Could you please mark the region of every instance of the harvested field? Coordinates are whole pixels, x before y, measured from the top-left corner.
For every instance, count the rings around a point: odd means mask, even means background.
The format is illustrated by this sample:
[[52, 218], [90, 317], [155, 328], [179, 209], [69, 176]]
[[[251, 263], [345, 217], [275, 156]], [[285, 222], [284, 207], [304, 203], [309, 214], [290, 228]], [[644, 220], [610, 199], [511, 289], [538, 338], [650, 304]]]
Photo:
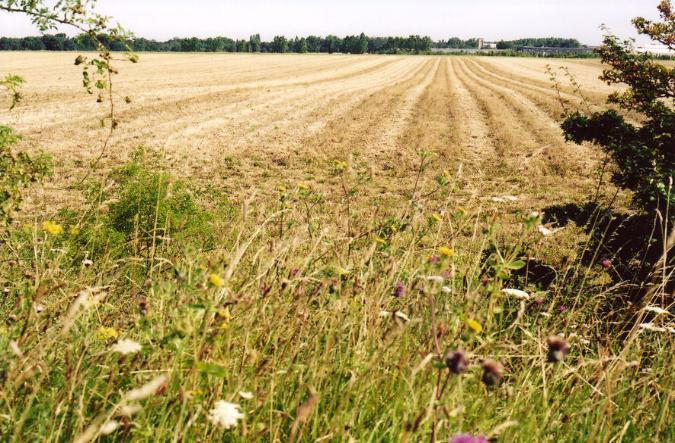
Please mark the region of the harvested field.
[[[164, 152], [174, 169], [182, 175], [217, 182], [236, 195], [248, 194], [252, 183], [263, 192], [275, 189], [278, 184], [302, 181], [321, 183], [320, 170], [351, 155], [369, 164], [375, 185], [369, 190], [375, 197], [406, 190], [417, 161], [416, 151], [427, 150], [437, 153], [442, 160], [435, 165], [441, 170], [461, 168], [474, 197], [517, 192], [530, 207], [582, 196], [594, 185], [591, 173], [599, 155], [593, 150], [565, 143], [558, 125], [561, 106], [545, 71], [546, 64], [567, 66], [583, 85], [590, 104], [601, 104], [608, 87], [597, 79], [602, 69], [598, 62], [500, 58], [288, 55], [169, 55], [147, 54], [138, 65], [123, 65], [115, 85], [116, 96], [132, 98], [130, 104], [118, 99], [117, 110], [120, 126], [104, 156], [103, 165], [114, 165], [140, 144]], [[105, 134], [96, 119], [105, 112], [105, 106], [83, 92], [70, 54], [0, 53], [1, 70], [26, 77], [25, 103], [12, 113], [1, 110], [0, 119], [9, 123], [24, 135], [24, 147], [43, 149], [57, 157], [58, 180], [52, 183], [44, 196], [52, 205], [70, 198], [66, 191], [87, 169], [79, 167], [98, 157]], [[565, 88], [563, 96], [579, 107], [572, 88]]]

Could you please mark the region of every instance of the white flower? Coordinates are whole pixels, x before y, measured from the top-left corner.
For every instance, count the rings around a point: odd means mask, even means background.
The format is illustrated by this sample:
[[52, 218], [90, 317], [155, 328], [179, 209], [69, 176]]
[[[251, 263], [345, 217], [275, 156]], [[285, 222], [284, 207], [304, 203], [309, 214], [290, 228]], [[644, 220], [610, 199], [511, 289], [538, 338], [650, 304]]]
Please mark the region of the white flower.
[[447, 286], [443, 286], [441, 289], [441, 292], [445, 294], [450, 294], [451, 292], [451, 288]]
[[534, 211], [530, 213], [530, 217], [533, 218], [539, 218], [541, 214], [537, 211]]
[[658, 314], [669, 314], [669, 311], [665, 309], [659, 307], [653, 306], [648, 306], [643, 309], [643, 310], [647, 312], [652, 312]]
[[102, 435], [108, 435], [116, 431], [120, 426], [119, 422], [115, 420], [112, 420], [108, 421], [102, 425], [99, 431]]
[[399, 319], [405, 322], [409, 322], [410, 320], [408, 316], [402, 312], [401, 311], [397, 311], [389, 312], [391, 311], [381, 310], [379, 316], [381, 318], [388, 318]]
[[426, 279], [431, 282], [433, 283], [437, 283], [441, 284], [445, 281], [444, 277], [440, 276], [427, 276]]
[[223, 400], [219, 400], [215, 404], [214, 408], [209, 411], [209, 420], [216, 425], [221, 426], [226, 429], [229, 429], [237, 426], [237, 422], [245, 416], [239, 409], [239, 405], [227, 402]]
[[379, 317], [382, 318], [387, 318], [391, 317], [392, 313], [388, 311], [384, 310], [381, 310], [379, 314]]
[[84, 260], [83, 258], [82, 264], [83, 266], [88, 267], [92, 266], [94, 263], [91, 259], [87, 258], [85, 258]]
[[504, 196], [492, 197], [492, 201], [497, 203], [514, 202], [519, 200], [519, 198], [515, 196], [509, 195], [502, 195]]
[[239, 396], [246, 400], [249, 400], [253, 398], [255, 396], [250, 392], [244, 391], [240, 391], [239, 394]]
[[522, 300], [528, 300], [530, 299], [530, 295], [526, 292], [518, 289], [506, 288], [500, 291], [504, 293]]
[[551, 314], [547, 312], [543, 312], [539, 314], [544, 317], [549, 318], [551, 317]]
[[125, 355], [130, 354], [134, 354], [138, 352], [142, 349], [141, 345], [137, 342], [127, 339], [121, 339], [111, 347], [112, 352], [116, 352]]
[[9, 342], [10, 348], [11, 349], [13, 354], [18, 357], [22, 357], [24, 355], [23, 354], [17, 342], [13, 340]]
[[398, 311], [397, 310], [394, 314], [395, 317], [402, 320], [406, 322], [409, 322], [410, 320], [408, 316], [402, 312]]
[[666, 332], [667, 330], [666, 328], [657, 326], [652, 323], [644, 323], [639, 325], [640, 330], [646, 330], [654, 332]]

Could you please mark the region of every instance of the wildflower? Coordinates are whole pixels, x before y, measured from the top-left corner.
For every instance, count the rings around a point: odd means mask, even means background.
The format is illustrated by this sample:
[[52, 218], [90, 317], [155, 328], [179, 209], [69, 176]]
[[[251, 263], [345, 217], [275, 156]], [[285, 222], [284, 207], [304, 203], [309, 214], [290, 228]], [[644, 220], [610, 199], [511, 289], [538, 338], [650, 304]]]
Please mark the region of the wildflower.
[[12, 340], [12, 341], [9, 342], [10, 348], [13, 354], [18, 357], [22, 357], [24, 355], [23, 354], [19, 346], [17, 341]]
[[11, 288], [5, 287], [3, 289], [3, 294], [7, 295], [8, 294], [9, 294], [11, 290], [9, 289]]
[[92, 266], [94, 264], [92, 260], [88, 258], [84, 258], [86, 259], [83, 259], [82, 264], [83, 266], [88, 267]]
[[567, 311], [567, 308], [563, 305], [559, 305], [558, 308], [559, 313], [563, 313]]
[[651, 312], [657, 314], [657, 315], [664, 314], [669, 314], [669, 311], [665, 309], [659, 307], [653, 306], [648, 306], [643, 309], [643, 310], [647, 312]]
[[375, 236], [374, 241], [379, 244], [382, 245], [386, 245], [386, 240], [378, 236]]
[[481, 333], [482, 331], [482, 325], [478, 322], [472, 319], [467, 319], [465, 322], [467, 326], [475, 332], [477, 333]]
[[405, 285], [401, 282], [397, 282], [394, 287], [393, 292], [393, 296], [399, 298], [405, 295]]
[[225, 429], [229, 429], [237, 426], [238, 421], [244, 417], [244, 414], [238, 409], [240, 408], [238, 404], [230, 403], [223, 400], [219, 400], [215, 404], [214, 408], [209, 411], [209, 420], [214, 424], [222, 427]]
[[112, 339], [117, 338], [119, 334], [117, 330], [111, 327], [102, 327], [97, 330], [96, 335], [97, 339], [101, 340], [102, 341], [106, 341]]
[[444, 286], [441, 288], [441, 292], [445, 294], [450, 294], [452, 292], [450, 287], [446, 286]]
[[44, 231], [52, 235], [57, 236], [63, 233], [64, 230], [62, 226], [58, 224], [51, 221], [45, 221], [42, 226]]
[[69, 234], [71, 238], [75, 238], [76, 237], [80, 234], [80, 230], [78, 227], [74, 226], [70, 226], [69, 230]]
[[433, 255], [429, 257], [428, 262], [431, 265], [436, 265], [438, 264], [440, 260], [438, 256]]
[[603, 259], [602, 259], [600, 263], [603, 268], [608, 269], [612, 267], [612, 263], [609, 259], [605, 258]]
[[44, 306], [40, 304], [34, 304], [34, 310], [36, 314], [39, 314], [44, 311]]
[[222, 277], [215, 273], [211, 273], [209, 276], [209, 280], [210, 284], [216, 287], [222, 287], [224, 284]]
[[442, 284], [445, 280], [444, 277], [440, 276], [427, 276], [426, 279], [431, 282], [434, 283]]
[[120, 353], [124, 355], [137, 353], [143, 348], [139, 343], [132, 340], [125, 339], [120, 340], [112, 346], [112, 352]]
[[449, 248], [450, 247], [442, 246], [444, 247], [440, 247], [438, 251], [441, 257], [448, 258], [452, 258], [455, 254], [453, 249]]
[[445, 362], [450, 371], [456, 374], [460, 374], [465, 371], [468, 367], [468, 362], [466, 358], [465, 353], [461, 350], [446, 353], [445, 358]]
[[103, 424], [100, 428], [99, 432], [103, 435], [107, 435], [111, 434], [117, 430], [120, 426], [119, 422], [115, 420], [110, 420]]
[[249, 400], [253, 398], [255, 396], [250, 392], [244, 391], [240, 391], [239, 394], [240, 397], [246, 400]]
[[529, 214], [529, 217], [534, 218], [539, 218], [541, 214], [537, 211], [534, 211]]
[[286, 187], [284, 185], [281, 185], [277, 186], [277, 191], [281, 193], [287, 192], [286, 191]]
[[565, 358], [569, 351], [569, 344], [560, 336], [553, 335], [548, 337], [547, 343], [548, 345], [548, 361], [552, 363], [560, 362]]
[[448, 443], [488, 443], [488, 441], [485, 437], [481, 436], [476, 436], [468, 434], [459, 434], [452, 437], [448, 440]]
[[502, 293], [515, 297], [522, 300], [530, 300], [530, 296], [527, 292], [517, 289], [506, 288], [501, 290]]
[[503, 366], [499, 362], [492, 360], [485, 360], [482, 365], [483, 370], [482, 381], [488, 386], [492, 386], [500, 384], [503, 378]]

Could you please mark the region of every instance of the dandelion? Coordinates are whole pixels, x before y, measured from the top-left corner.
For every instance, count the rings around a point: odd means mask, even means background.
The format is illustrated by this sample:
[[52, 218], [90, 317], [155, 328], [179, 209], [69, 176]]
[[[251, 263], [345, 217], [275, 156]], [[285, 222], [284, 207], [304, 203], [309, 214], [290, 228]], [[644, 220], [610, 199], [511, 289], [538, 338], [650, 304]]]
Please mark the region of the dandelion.
[[477, 333], [481, 333], [483, 328], [482, 329], [482, 325], [478, 322], [472, 319], [467, 319], [465, 322], [468, 327], [472, 330]]
[[112, 339], [117, 338], [119, 334], [117, 330], [111, 327], [102, 327], [98, 329], [96, 333], [96, 337], [98, 340], [105, 341]]
[[114, 352], [122, 354], [122, 355], [133, 354], [137, 353], [141, 351], [142, 347], [139, 343], [129, 339], [122, 339], [113, 345], [111, 349], [113, 353]]
[[405, 295], [405, 285], [401, 282], [397, 282], [394, 287], [393, 292], [393, 296], [399, 298]]
[[553, 335], [547, 338], [548, 350], [548, 361], [552, 363], [556, 363], [561, 361], [565, 358], [569, 351], [569, 344], [560, 336]]
[[45, 221], [42, 226], [44, 231], [51, 235], [56, 236], [62, 234], [64, 230], [63, 226], [60, 225], [51, 221]]
[[465, 353], [461, 350], [446, 353], [445, 358], [444, 356], [446, 365], [452, 373], [456, 374], [460, 374], [467, 370], [468, 366], [468, 362], [466, 358]]
[[209, 283], [215, 287], [222, 287], [224, 284], [222, 277], [215, 273], [211, 273], [209, 276]]
[[447, 258], [451, 258], [455, 255], [454, 250], [448, 247], [444, 246], [443, 246], [438, 249], [438, 251], [441, 257]]
[[452, 437], [448, 440], [448, 443], [488, 443], [488, 441], [485, 437], [481, 436], [476, 436], [468, 434], [459, 434]]
[[506, 288], [501, 290], [501, 292], [507, 295], [515, 297], [521, 300], [528, 300], [530, 299], [530, 295], [526, 292], [518, 289]]
[[240, 405], [220, 400], [215, 403], [214, 408], [209, 411], [209, 420], [214, 424], [222, 427], [225, 429], [229, 429], [237, 426], [238, 421], [244, 418], [244, 414], [240, 411]]
[[493, 360], [485, 360], [482, 365], [483, 370], [482, 381], [488, 386], [492, 386], [500, 384], [503, 378], [503, 374], [504, 370], [502, 365], [498, 362]]
[[240, 391], [239, 394], [240, 397], [246, 400], [250, 400], [254, 397], [253, 393], [245, 391]]

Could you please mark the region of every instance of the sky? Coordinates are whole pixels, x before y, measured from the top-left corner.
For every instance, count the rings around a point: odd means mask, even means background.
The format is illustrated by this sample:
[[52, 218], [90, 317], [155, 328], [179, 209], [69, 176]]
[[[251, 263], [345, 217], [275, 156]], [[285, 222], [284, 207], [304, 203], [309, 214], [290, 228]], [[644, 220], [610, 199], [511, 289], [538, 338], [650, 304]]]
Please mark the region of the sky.
[[[233, 38], [245, 38], [259, 32], [264, 39], [270, 39], [275, 35], [297, 36], [334, 34], [340, 36], [362, 32], [374, 36], [406, 35], [413, 34], [428, 35], [437, 40], [456, 36], [462, 38], [480, 37], [491, 40], [554, 36], [576, 38], [588, 45], [600, 44], [602, 37], [601, 24], [605, 24], [616, 34], [622, 37], [635, 37], [630, 20], [636, 16], [658, 18], [657, 0], [396, 0], [118, 0], [98, 0], [98, 10], [113, 17], [137, 36], [162, 40], [178, 37], [192, 37], [227, 36]], [[26, 18], [0, 11], [0, 36], [25, 36], [39, 34]]]

